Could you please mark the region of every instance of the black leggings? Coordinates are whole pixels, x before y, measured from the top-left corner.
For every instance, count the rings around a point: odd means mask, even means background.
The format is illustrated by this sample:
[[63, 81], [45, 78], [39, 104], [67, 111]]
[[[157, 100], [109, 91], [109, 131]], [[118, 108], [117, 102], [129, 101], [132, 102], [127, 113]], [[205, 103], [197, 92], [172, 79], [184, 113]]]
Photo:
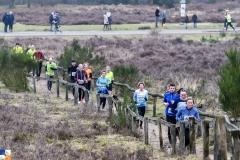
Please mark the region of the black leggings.
[[91, 81], [88, 81], [87, 85], [86, 83], [86, 89], [90, 91], [91, 87]]
[[234, 28], [231, 23], [232, 22], [227, 22], [226, 28], [226, 32], [228, 28], [228, 24], [231, 28], [235, 29]]
[[163, 18], [162, 21], [162, 25], [163, 27], [163, 23], [164, 25], [166, 21], [166, 18]]
[[[167, 122], [174, 124], [176, 124], [176, 117], [175, 116], [171, 116], [167, 115], [166, 118]], [[171, 145], [171, 140], [170, 127], [168, 127], [168, 138]], [[178, 135], [178, 131], [176, 127], [176, 135]]]
[[[138, 107], [138, 111], [139, 115], [142, 115], [140, 116], [144, 117], [146, 111], [146, 107], [145, 106], [143, 107]], [[141, 121], [140, 121], [140, 125], [141, 127], [143, 122]]]
[[79, 88], [78, 90], [79, 94], [79, 100], [80, 102], [83, 98], [84, 99], [85, 94], [83, 89]]
[[104, 109], [106, 104], [106, 98], [104, 97], [100, 97], [100, 107], [102, 104], [102, 109]]
[[[48, 90], [51, 90], [52, 86], [52, 81], [48, 80], [47, 83]], [[52, 79], [53, 77], [54, 76], [49, 76], [49, 79]]]
[[41, 73], [42, 67], [42, 62], [41, 61], [37, 63], [39, 63], [39, 65], [37, 71], [37, 73], [36, 73], [39, 78]]
[[189, 146], [190, 141], [189, 128], [185, 128], [185, 148], [188, 144]]

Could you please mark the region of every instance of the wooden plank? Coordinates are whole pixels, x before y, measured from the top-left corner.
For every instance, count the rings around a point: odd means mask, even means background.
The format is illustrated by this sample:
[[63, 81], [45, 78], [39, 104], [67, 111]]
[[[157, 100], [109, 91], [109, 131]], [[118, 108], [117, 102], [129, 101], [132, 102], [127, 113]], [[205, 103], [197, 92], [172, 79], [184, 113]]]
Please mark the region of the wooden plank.
[[66, 92], [65, 96], [65, 100], [68, 101], [68, 83], [66, 83], [65, 86], [65, 92]]
[[118, 85], [114, 85], [115, 89], [115, 94], [118, 95]]
[[171, 124], [170, 127], [171, 140], [172, 150], [172, 154], [176, 154], [176, 128], [175, 124]]
[[160, 120], [161, 124], [166, 125], [164, 126], [170, 127], [171, 123], [168, 122], [160, 118]]
[[74, 100], [74, 104], [77, 105], [78, 105], [79, 98], [78, 95], [78, 84], [75, 84], [74, 87], [75, 87]]
[[156, 109], [157, 97], [153, 97], [153, 117], [156, 117]]
[[180, 144], [179, 143], [180, 149], [179, 147], [180, 151], [181, 156], [184, 152], [185, 150], [185, 122], [180, 122], [180, 130], [179, 134]]
[[227, 158], [227, 141], [226, 130], [226, 126], [225, 117], [223, 116], [216, 116], [214, 130], [214, 160], [226, 160]]
[[56, 81], [57, 96], [59, 99], [60, 94], [59, 87], [60, 89], [59, 80], [58, 78]]
[[108, 102], [109, 112], [109, 116], [111, 116], [113, 112], [112, 113], [113, 104], [112, 97], [109, 97], [107, 98]]
[[209, 125], [209, 121], [207, 120], [203, 120], [202, 123], [202, 130], [203, 146], [203, 159], [208, 159], [209, 157], [209, 144], [210, 146], [209, 137], [209, 127], [210, 129]]
[[189, 117], [189, 129], [190, 141], [190, 145], [189, 143], [190, 147], [190, 154], [196, 154], [196, 141], [195, 126], [195, 117]]
[[99, 114], [100, 111], [100, 94], [98, 92], [96, 95], [97, 103], [97, 108]]
[[132, 127], [131, 128], [133, 133], [136, 134], [137, 132], [137, 123], [136, 116], [131, 116], [132, 120], [132, 124], [131, 122]]
[[148, 122], [154, 125], [158, 125], [158, 124], [157, 120], [148, 119]]
[[232, 131], [231, 134], [233, 141], [233, 160], [239, 160], [240, 158], [240, 142], [239, 135], [239, 131]]
[[144, 117], [144, 136], [145, 144], [148, 145], [149, 143], [148, 130], [148, 117]]
[[163, 150], [163, 141], [162, 128], [161, 123], [161, 119], [159, 116], [158, 121], [159, 136], [160, 148], [161, 149]]

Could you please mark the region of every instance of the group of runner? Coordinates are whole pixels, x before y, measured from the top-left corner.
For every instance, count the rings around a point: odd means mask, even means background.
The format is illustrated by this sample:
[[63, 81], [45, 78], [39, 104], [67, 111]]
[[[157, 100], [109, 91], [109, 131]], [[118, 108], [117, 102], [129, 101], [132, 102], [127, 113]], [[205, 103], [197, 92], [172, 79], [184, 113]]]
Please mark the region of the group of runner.
[[[187, 121], [189, 117], [194, 117], [199, 120], [200, 120], [199, 114], [197, 109], [194, 106], [194, 102], [193, 98], [189, 97], [187, 97], [187, 91], [182, 88], [178, 91], [176, 91], [176, 89], [175, 84], [170, 84], [168, 87], [168, 91], [165, 93], [163, 103], [166, 108], [165, 111], [167, 123], [168, 122], [175, 124], [179, 121]], [[139, 82], [138, 85], [138, 89], [134, 92], [133, 99], [135, 103], [137, 106], [138, 114], [144, 117], [146, 110], [147, 103], [148, 99], [148, 91], [144, 89], [145, 85], [143, 82]], [[189, 144], [190, 139], [189, 134], [189, 126], [186, 126], [185, 131], [185, 146], [188, 146]], [[168, 126], [168, 135], [169, 143], [168, 148], [171, 148], [171, 138], [170, 129]], [[142, 130], [142, 122], [140, 122], [140, 127]], [[178, 135], [178, 129], [176, 129], [177, 133], [177, 137]]]

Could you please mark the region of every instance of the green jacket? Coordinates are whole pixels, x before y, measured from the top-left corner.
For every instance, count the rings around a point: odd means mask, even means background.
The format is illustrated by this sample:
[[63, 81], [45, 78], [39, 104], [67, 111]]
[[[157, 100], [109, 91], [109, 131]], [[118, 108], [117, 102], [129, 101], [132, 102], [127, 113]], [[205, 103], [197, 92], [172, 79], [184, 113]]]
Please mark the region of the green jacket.
[[53, 62], [49, 63], [48, 61], [45, 66], [46, 74], [50, 76], [54, 76], [54, 70], [57, 70], [57, 65]]
[[26, 54], [31, 58], [33, 58], [33, 54], [37, 51], [35, 50], [29, 49], [27, 53]]
[[114, 80], [114, 76], [113, 72], [109, 71], [111, 72], [106, 73], [106, 76], [104, 76], [110, 80], [108, 82], [109, 84], [112, 83], [113, 78]]
[[231, 22], [231, 17], [229, 13], [226, 17], [227, 21], [227, 22]]

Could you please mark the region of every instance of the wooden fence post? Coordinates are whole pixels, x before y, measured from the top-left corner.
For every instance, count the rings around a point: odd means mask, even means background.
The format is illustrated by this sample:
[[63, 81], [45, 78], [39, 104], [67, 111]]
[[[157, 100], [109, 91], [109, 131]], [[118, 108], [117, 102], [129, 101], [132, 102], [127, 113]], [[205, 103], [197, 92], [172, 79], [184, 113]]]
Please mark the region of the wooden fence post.
[[216, 116], [215, 122], [214, 133], [214, 160], [226, 160], [227, 158], [227, 145], [226, 130], [226, 126], [225, 117], [223, 116]]
[[156, 117], [156, 109], [157, 97], [154, 96], [153, 99], [153, 117]]
[[78, 84], [75, 84], [74, 86], [75, 90], [74, 97], [74, 104], [77, 105], [78, 105], [78, 99], [79, 101], [78, 93], [78, 89], [79, 91], [78, 86]]
[[144, 117], [144, 130], [145, 144], [148, 145], [149, 144], [149, 140], [148, 131], [148, 117]]
[[84, 95], [85, 98], [84, 98], [87, 105], [89, 101], [89, 93], [87, 89], [85, 91], [84, 89], [84, 93], [85, 97]]
[[239, 160], [240, 156], [240, 142], [239, 135], [239, 131], [231, 131], [231, 135], [233, 140], [233, 160]]
[[59, 83], [59, 79], [57, 79], [56, 82], [57, 95], [58, 98], [60, 94], [59, 87], [60, 87]]
[[120, 109], [122, 104], [120, 100], [119, 102], [118, 100], [116, 110], [118, 111]]
[[112, 98], [110, 95], [108, 98], [107, 96], [109, 110], [109, 116], [113, 115], [112, 114], [113, 103]]
[[203, 146], [203, 159], [207, 159], [209, 156], [209, 121], [207, 120], [203, 120], [202, 123], [202, 130]]
[[170, 127], [171, 140], [172, 150], [172, 154], [176, 154], [176, 128], [175, 124], [171, 124]]
[[[202, 136], [202, 132], [201, 129], [202, 129], [201, 125], [198, 125], [197, 133], [197, 137], [201, 137]], [[201, 106], [201, 110], [202, 112], [206, 112], [206, 109], [204, 105], [202, 103]], [[200, 119], [203, 120], [205, 119], [205, 116], [200, 116]]]
[[66, 93], [65, 98], [67, 102], [68, 100], [68, 83], [65, 84]]
[[158, 121], [159, 136], [160, 148], [161, 149], [163, 149], [163, 142], [162, 129], [161, 123], [161, 119], [159, 116]]
[[91, 90], [94, 91], [95, 81], [93, 78], [91, 81]]
[[118, 85], [115, 85], [115, 94], [118, 95]]
[[100, 93], [98, 93], [96, 94], [97, 104], [97, 109], [99, 113], [100, 111]]
[[33, 85], [34, 93], [36, 93], [36, 87], [35, 78], [32, 76]]
[[132, 131], [135, 135], [137, 132], [137, 119], [136, 118], [138, 117], [134, 116], [131, 115], [132, 121]]
[[196, 154], [196, 139], [195, 124], [195, 117], [189, 117], [189, 128], [190, 142], [190, 154]]
[[179, 134], [180, 144], [179, 143], [180, 149], [180, 154], [183, 154], [185, 150], [185, 122], [180, 122], [180, 130]]
[[129, 122], [130, 124], [129, 120], [129, 117], [128, 110], [129, 109], [125, 108], [125, 114], [126, 126], [129, 130], [130, 126]]

